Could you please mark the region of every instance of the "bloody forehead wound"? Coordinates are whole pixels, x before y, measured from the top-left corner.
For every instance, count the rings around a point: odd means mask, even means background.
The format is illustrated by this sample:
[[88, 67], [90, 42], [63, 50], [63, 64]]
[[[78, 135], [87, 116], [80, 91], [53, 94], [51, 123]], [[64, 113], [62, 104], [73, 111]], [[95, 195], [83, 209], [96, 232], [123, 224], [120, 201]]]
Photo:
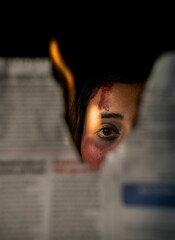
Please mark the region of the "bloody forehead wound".
[[108, 84], [105, 84], [105, 85], [101, 87], [101, 92], [100, 99], [98, 105], [99, 109], [102, 109], [109, 110], [109, 98], [111, 94], [112, 90], [114, 84], [112, 83]]

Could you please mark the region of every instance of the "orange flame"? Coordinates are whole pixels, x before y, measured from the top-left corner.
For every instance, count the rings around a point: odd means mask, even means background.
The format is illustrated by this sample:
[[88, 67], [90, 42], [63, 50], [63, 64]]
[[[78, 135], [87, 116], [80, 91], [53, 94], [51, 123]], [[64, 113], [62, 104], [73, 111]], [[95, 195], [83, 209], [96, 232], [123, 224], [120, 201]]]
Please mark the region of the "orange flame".
[[60, 49], [58, 44], [56, 40], [52, 40], [50, 44], [50, 53], [53, 61], [56, 66], [61, 72], [65, 78], [65, 79], [67, 82], [68, 87], [69, 101], [70, 105], [71, 105], [75, 95], [75, 86], [73, 74], [64, 61], [63, 57], [62, 57]]

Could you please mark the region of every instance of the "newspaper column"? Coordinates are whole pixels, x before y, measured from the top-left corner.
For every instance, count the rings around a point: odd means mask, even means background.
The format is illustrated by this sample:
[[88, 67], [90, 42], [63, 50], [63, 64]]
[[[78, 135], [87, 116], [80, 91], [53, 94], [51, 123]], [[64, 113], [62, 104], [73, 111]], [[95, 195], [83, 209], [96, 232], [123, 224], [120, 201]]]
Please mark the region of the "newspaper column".
[[16, 58], [5, 59], [1, 58], [0, 63], [0, 168], [0, 240], [26, 240], [81, 239], [85, 237], [89, 239], [98, 239], [99, 235], [95, 225], [96, 219], [94, 213], [98, 205], [98, 201], [97, 174], [91, 172], [89, 168], [82, 163], [73, 143], [64, 118], [64, 100], [62, 90], [59, 84], [55, 80], [52, 75], [52, 63], [47, 59], [30, 59]]

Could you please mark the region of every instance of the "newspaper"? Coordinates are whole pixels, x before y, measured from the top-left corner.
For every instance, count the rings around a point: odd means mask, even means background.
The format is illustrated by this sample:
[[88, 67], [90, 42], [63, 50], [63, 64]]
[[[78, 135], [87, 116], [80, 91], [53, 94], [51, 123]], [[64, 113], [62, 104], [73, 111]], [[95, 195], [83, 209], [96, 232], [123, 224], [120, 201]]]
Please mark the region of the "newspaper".
[[13, 58], [5, 59], [1, 58], [0, 63], [0, 168], [0, 240], [27, 240], [78, 239], [100, 239], [99, 230], [96, 223], [99, 200], [98, 174], [92, 171], [85, 165], [81, 163], [80, 157], [74, 145], [66, 124], [64, 117], [64, 100], [62, 90], [60, 86], [55, 80], [52, 75], [52, 67], [51, 62], [47, 59], [35, 58], [37, 59]]
[[175, 240], [175, 144], [175, 89], [175, 53], [166, 53], [158, 58], [154, 65], [144, 91], [137, 126], [123, 145], [109, 154], [101, 172], [101, 213], [99, 221], [101, 228], [101, 233], [102, 239], [137, 240]]

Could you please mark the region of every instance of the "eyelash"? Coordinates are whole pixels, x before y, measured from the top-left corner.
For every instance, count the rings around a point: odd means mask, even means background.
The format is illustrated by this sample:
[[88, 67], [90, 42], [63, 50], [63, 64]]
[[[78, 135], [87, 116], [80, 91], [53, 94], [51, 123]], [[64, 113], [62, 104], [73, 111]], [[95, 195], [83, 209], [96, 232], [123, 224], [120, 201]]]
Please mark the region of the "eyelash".
[[[105, 126], [100, 129], [97, 133], [98, 137], [99, 137], [104, 140], [107, 141], [113, 141], [117, 139], [118, 137], [119, 139], [119, 137], [121, 133], [120, 134], [120, 129], [112, 124], [112, 126]], [[106, 130], [111, 132], [106, 132], [110, 135], [105, 135], [104, 131]]]

